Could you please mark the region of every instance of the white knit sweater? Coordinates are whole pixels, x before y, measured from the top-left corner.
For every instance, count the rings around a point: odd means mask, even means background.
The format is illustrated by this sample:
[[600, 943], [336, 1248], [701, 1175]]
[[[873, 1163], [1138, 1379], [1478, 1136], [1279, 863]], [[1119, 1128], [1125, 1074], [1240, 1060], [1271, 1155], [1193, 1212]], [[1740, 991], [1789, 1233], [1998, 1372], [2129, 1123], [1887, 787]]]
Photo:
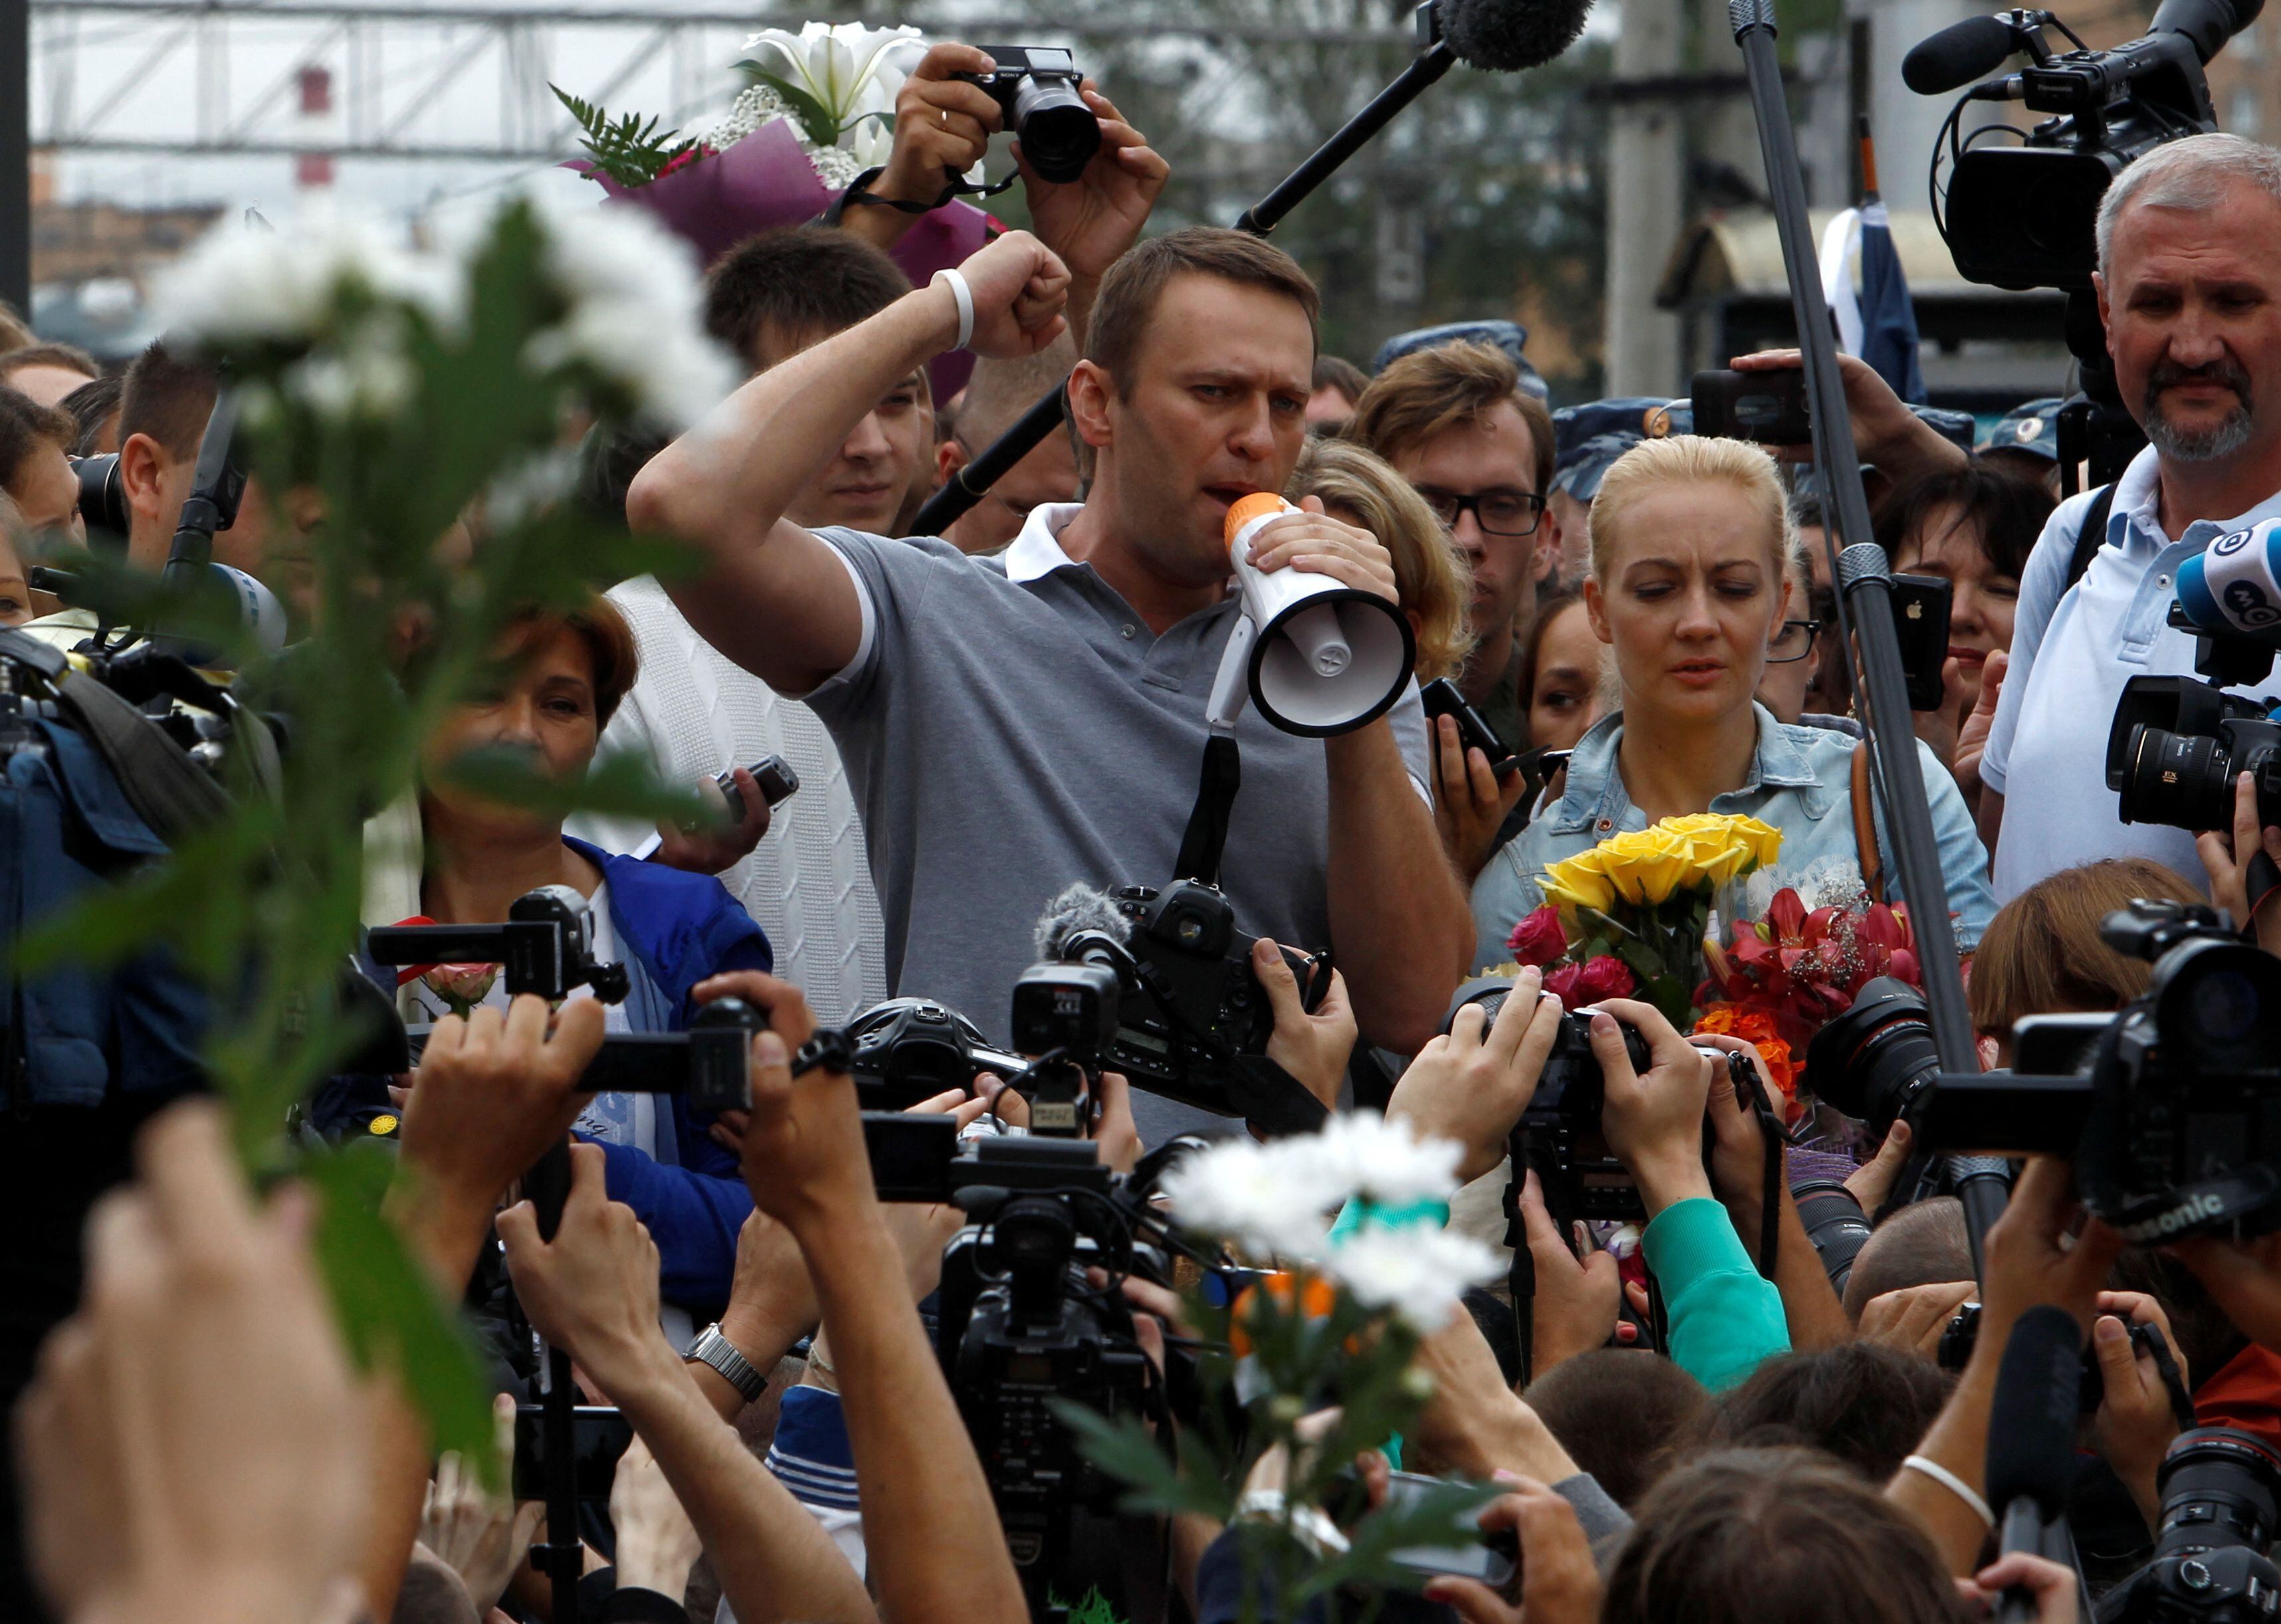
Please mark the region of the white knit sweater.
[[[648, 755], [664, 781], [683, 785], [772, 754], [782, 754], [799, 776], [800, 790], [776, 808], [769, 831], [751, 855], [719, 877], [766, 932], [779, 974], [802, 989], [819, 1021], [836, 1025], [886, 996], [883, 921], [867, 864], [862, 825], [839, 754], [821, 721], [806, 705], [784, 698], [701, 639], [654, 579], [644, 576], [607, 593], [632, 629], [640, 658], [638, 679], [602, 735], [599, 757], [636, 751]], [[654, 843], [655, 828], [627, 820], [582, 816], [570, 821], [569, 832], [613, 852], [640, 855]]]

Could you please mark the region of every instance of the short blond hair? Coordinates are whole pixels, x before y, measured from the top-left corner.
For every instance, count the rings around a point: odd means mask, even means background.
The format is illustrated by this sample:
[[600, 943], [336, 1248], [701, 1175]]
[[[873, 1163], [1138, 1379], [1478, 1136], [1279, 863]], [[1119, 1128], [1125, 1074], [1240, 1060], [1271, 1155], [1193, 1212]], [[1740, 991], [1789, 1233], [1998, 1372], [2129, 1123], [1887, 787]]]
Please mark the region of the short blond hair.
[[1761, 512], [1770, 542], [1769, 561], [1779, 578], [1798, 554], [1799, 542], [1779, 470], [1770, 455], [1754, 443], [1696, 435], [1641, 441], [1616, 460], [1604, 474], [1588, 518], [1591, 574], [1604, 584], [1618, 527], [1627, 510], [1656, 488], [1674, 483], [1724, 483], [1744, 493]]
[[1309, 437], [1284, 492], [1292, 502], [1311, 494], [1330, 508], [1344, 510], [1386, 546], [1392, 557], [1401, 607], [1419, 616], [1415, 674], [1421, 683], [1455, 673], [1473, 646], [1465, 616], [1471, 587], [1470, 567], [1424, 499], [1383, 460], [1358, 445], [1321, 437]]

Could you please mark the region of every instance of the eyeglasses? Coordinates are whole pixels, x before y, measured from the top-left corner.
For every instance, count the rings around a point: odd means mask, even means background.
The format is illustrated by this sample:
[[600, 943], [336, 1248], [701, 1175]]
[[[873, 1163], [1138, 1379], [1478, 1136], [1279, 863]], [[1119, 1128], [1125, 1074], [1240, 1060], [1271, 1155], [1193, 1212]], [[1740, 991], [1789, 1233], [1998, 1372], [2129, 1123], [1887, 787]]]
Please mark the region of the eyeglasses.
[[1787, 663], [1803, 660], [1811, 654], [1823, 623], [1816, 619], [1786, 620], [1768, 645], [1767, 663]]
[[1462, 496], [1442, 493], [1422, 493], [1427, 505], [1446, 527], [1453, 530], [1459, 515], [1471, 511], [1483, 533], [1521, 537], [1535, 532], [1546, 503], [1542, 497], [1531, 492], [1496, 491]]

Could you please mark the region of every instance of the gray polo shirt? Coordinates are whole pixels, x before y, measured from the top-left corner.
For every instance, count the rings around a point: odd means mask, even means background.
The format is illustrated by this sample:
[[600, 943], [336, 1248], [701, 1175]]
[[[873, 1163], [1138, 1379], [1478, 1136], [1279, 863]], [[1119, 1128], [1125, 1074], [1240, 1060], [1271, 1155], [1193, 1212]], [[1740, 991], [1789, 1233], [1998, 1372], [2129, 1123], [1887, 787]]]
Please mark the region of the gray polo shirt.
[[[839, 744], [858, 800], [885, 926], [887, 979], [898, 994], [930, 996], [962, 1011], [996, 1041], [1007, 1037], [1012, 983], [1033, 959], [1032, 930], [1047, 902], [1068, 885], [1166, 884], [1199, 785], [1210, 687], [1239, 610], [1233, 599], [1185, 618], [1159, 637], [1088, 564], [1071, 561], [1055, 538], [1080, 505], [1041, 506], [1002, 555], [972, 559], [937, 538], [897, 541], [838, 528], [819, 532], [846, 561], [863, 601], [862, 641], [854, 661], [807, 698]], [[1324, 742], [1278, 732], [1248, 707], [1238, 724], [1241, 776], [1221, 876], [1241, 929], [1308, 951], [1330, 945], [1326, 896], [1328, 781]], [[1417, 792], [1427, 795], [1426, 723], [1414, 684], [1388, 715]], [[1153, 1141], [1201, 1118], [1167, 1101], [1136, 1100], [1143, 1135]]]

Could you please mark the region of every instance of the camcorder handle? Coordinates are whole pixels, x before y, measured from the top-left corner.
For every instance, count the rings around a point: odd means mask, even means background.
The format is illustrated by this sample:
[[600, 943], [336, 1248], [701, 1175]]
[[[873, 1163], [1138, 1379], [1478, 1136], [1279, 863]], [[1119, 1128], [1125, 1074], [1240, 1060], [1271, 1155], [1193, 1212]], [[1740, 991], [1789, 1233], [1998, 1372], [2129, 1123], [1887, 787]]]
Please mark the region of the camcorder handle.
[[[584, 1561], [577, 1517], [576, 1426], [576, 1391], [568, 1351], [547, 1344], [545, 1349], [542, 1431], [545, 1443], [546, 1540], [531, 1547], [533, 1566], [550, 1576], [553, 1620], [578, 1624], [578, 1586]], [[558, 1232], [572, 1178], [568, 1136], [548, 1148], [523, 1177], [523, 1195], [532, 1203], [537, 1232], [543, 1241], [552, 1241]]]

